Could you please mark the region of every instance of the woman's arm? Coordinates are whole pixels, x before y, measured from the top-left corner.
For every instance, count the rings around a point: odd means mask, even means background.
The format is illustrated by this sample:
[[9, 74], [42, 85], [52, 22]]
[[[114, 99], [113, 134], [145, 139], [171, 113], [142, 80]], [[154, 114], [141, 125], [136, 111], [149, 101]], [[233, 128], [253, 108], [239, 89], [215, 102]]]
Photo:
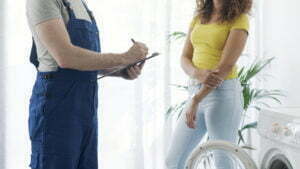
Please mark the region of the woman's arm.
[[[235, 29], [231, 31], [224, 48], [222, 54], [221, 59], [216, 69], [217, 70], [212, 71], [209, 76], [218, 76], [223, 79], [225, 79], [236, 63], [241, 54], [243, 50], [247, 40], [248, 34], [246, 31], [237, 29]], [[187, 125], [192, 128], [196, 127], [195, 126], [194, 121], [195, 117], [194, 113], [189, 113], [197, 110], [195, 110], [198, 106], [199, 102], [211, 92], [211, 91], [215, 89], [211, 87], [204, 84], [203, 86], [197, 94], [193, 96], [190, 107], [189, 108], [186, 117], [187, 115]]]
[[188, 33], [181, 57], [181, 66], [184, 71], [187, 75], [193, 79], [195, 79], [199, 82], [204, 83], [208, 86], [210, 87], [214, 87], [221, 82], [221, 79], [217, 76], [214, 75], [208, 76], [209, 75], [211, 71], [209, 70], [200, 69], [196, 67], [195, 66], [192, 62], [193, 54], [193, 47], [191, 43], [190, 35], [191, 35], [192, 28], [191, 27]]
[[99, 53], [81, 48], [76, 46], [72, 45], [67, 31], [64, 22], [60, 19], [52, 19], [39, 24], [35, 28], [37, 32], [38, 37], [42, 43], [47, 49], [54, 58], [60, 67], [65, 68], [70, 68], [80, 70], [98, 70], [116, 67], [122, 65], [130, 64], [143, 58], [147, 55], [148, 49], [144, 44], [138, 42], [133, 45], [127, 52], [121, 54], [105, 53]]
[[191, 43], [190, 36], [192, 29], [191, 27], [188, 32], [187, 36], [183, 50], [181, 57], [181, 66], [184, 71], [189, 77], [194, 78], [196, 79], [200, 73], [200, 71], [196, 68], [192, 62], [193, 52], [193, 47]]
[[[246, 31], [242, 30], [232, 30], [226, 42], [224, 49], [222, 53], [221, 59], [216, 69], [216, 70], [211, 73], [212, 74], [216, 75], [223, 79], [225, 79], [232, 70], [232, 69], [235, 65], [243, 50], [247, 40], [248, 34]], [[195, 95], [194, 99], [196, 103], [201, 101], [205, 96], [211, 92], [214, 88], [208, 87], [205, 84], [200, 91]]]

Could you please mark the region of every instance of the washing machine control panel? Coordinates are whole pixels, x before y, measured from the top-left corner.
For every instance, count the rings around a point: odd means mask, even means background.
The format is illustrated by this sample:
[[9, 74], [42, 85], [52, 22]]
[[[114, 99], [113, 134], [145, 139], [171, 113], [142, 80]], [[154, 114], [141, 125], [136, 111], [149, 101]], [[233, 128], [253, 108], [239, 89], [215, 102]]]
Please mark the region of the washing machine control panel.
[[258, 123], [258, 130], [261, 136], [267, 137], [271, 139], [291, 145], [291, 144], [295, 146], [300, 147], [300, 117], [296, 118], [291, 116], [287, 116], [281, 113], [276, 114], [276, 112], [264, 112], [263, 116], [260, 115]]
[[292, 139], [294, 137], [295, 140], [299, 140], [300, 142], [300, 125], [293, 123], [288, 123], [287, 125], [283, 125], [279, 123], [276, 122], [272, 124], [270, 128], [272, 135], [272, 136], [277, 137], [284, 137]]
[[283, 135], [287, 137], [289, 137], [293, 135], [293, 131], [289, 128], [288, 127], [284, 127], [283, 130]]

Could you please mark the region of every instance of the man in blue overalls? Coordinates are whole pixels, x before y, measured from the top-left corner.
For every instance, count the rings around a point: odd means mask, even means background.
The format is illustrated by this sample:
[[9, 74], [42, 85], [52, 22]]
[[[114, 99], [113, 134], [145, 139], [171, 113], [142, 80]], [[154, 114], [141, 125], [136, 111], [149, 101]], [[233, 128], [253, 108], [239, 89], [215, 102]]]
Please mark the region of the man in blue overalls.
[[[100, 44], [97, 26], [94, 17], [82, 0], [27, 0], [27, 15], [30, 28], [33, 34], [34, 42], [31, 53], [30, 60], [36, 67], [38, 71], [36, 81], [34, 85], [30, 101], [29, 130], [32, 147], [32, 151], [30, 167], [33, 169], [98, 169], [97, 152], [97, 107], [98, 99], [97, 92], [98, 88], [97, 83], [97, 76], [98, 70], [111, 69], [124, 65], [132, 63], [143, 58], [147, 55], [148, 49], [144, 44], [137, 42], [126, 52], [121, 54], [106, 53], [100, 53]], [[124, 74], [120, 75], [127, 79], [133, 79], [137, 78], [142, 68], [138, 66], [133, 66], [127, 70]]]

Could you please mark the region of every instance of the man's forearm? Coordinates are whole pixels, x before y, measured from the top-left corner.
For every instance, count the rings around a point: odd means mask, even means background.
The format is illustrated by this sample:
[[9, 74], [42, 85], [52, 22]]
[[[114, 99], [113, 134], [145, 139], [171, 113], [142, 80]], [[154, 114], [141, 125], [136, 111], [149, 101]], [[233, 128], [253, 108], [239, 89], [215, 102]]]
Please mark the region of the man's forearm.
[[73, 45], [70, 39], [64, 23], [62, 19], [55, 18], [41, 23], [35, 26], [35, 28], [38, 37], [44, 46], [48, 51], [54, 58], [60, 67], [67, 68], [82, 70], [98, 70], [108, 68], [112, 68], [119, 65], [126, 64], [123, 59], [122, 54], [103, 54], [84, 49]]
[[68, 68], [86, 71], [98, 70], [105, 69], [109, 69], [117, 67], [122, 65], [127, 64], [124, 58], [123, 59], [123, 54], [103, 53], [101, 53], [95, 52], [78, 47], [74, 46], [71, 46], [67, 48], [69, 49], [64, 50], [63, 49], [64, 53], [61, 53], [62, 56], [60, 60], [58, 60], [59, 65], [64, 68]]

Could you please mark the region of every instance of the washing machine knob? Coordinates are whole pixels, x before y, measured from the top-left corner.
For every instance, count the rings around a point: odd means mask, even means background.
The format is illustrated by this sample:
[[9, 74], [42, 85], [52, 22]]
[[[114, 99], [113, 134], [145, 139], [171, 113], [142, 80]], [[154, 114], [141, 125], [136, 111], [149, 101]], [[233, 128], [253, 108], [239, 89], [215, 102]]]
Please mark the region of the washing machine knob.
[[285, 127], [284, 126], [283, 131], [284, 136], [285, 136], [289, 137], [292, 136], [293, 133], [291, 129], [287, 127]]
[[272, 126], [271, 130], [272, 132], [273, 133], [277, 135], [282, 133], [282, 127], [278, 124], [280, 123], [273, 123]]

